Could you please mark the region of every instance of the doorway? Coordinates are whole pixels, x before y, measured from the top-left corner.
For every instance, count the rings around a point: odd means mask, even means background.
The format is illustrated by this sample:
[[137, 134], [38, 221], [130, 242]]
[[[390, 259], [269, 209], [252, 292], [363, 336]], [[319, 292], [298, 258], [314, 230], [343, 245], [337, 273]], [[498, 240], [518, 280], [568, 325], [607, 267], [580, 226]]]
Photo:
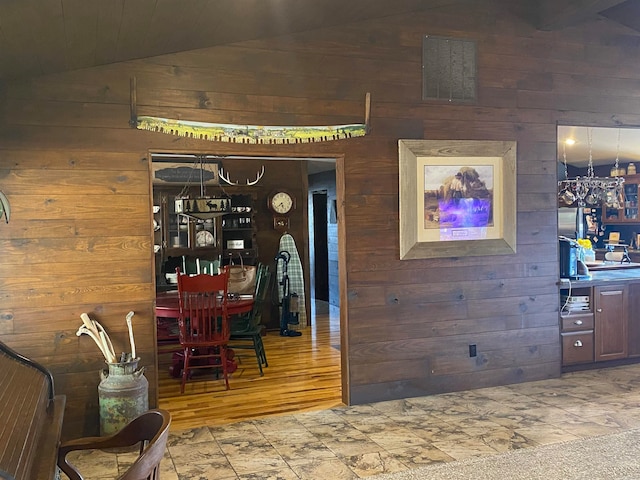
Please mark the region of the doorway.
[[311, 292], [311, 298], [326, 309], [332, 308], [338, 310], [342, 307], [340, 300], [340, 291], [339, 252], [344, 246], [339, 245], [339, 235], [337, 206], [338, 202], [338, 189], [337, 184], [338, 178], [337, 163], [335, 159], [326, 159], [322, 162], [310, 162], [308, 181], [309, 227], [309, 241]]
[[[329, 190], [308, 185], [306, 205], [312, 207], [314, 200], [311, 193], [318, 191], [326, 198], [317, 201], [324, 206], [317, 209], [324, 219], [317, 218], [318, 229], [324, 231], [319, 237], [318, 250], [322, 252], [324, 268], [328, 276], [326, 298], [330, 299], [334, 288], [336, 305], [329, 311], [311, 311], [311, 324], [301, 341], [307, 337], [308, 341], [304, 343], [269, 332], [263, 337], [269, 363], [264, 376], [260, 378], [254, 359], [244, 355], [238, 369], [232, 376], [231, 390], [223, 391], [217, 388], [216, 380], [188, 383], [190, 392], [180, 395], [175, 379], [170, 377], [167, 367], [173, 362], [173, 352], [167, 348], [161, 354], [159, 365], [159, 403], [171, 411], [177, 426], [190, 428], [195, 424], [213, 424], [244, 420], [269, 415], [291, 412], [291, 405], [296, 405], [296, 410], [311, 410], [344, 404], [342, 372], [344, 368], [340, 350], [342, 314], [339, 309], [339, 279], [337, 258], [340, 248], [344, 248], [344, 242], [338, 247], [338, 226], [328, 206], [336, 204], [336, 159], [331, 159], [330, 168], [321, 166], [333, 186]], [[227, 405], [222, 410], [210, 401], [212, 397], [228, 400], [237, 408]], [[264, 160], [268, 168], [277, 168], [278, 160], [292, 160], [285, 157], [270, 157]], [[195, 418], [191, 405], [200, 401], [207, 402], [207, 407], [200, 410]], [[313, 262], [310, 262], [308, 275], [310, 286], [315, 283]], [[308, 235], [316, 222], [314, 215], [307, 215]], [[309, 235], [307, 250], [309, 254], [317, 248]], [[327, 232], [336, 231], [332, 236], [335, 245], [328, 247]], [[314, 166], [307, 171], [312, 176], [317, 172]], [[329, 262], [336, 271], [330, 276]], [[313, 164], [314, 159], [298, 159]], [[320, 379], [317, 374], [319, 369], [323, 370]], [[296, 363], [291, 362], [292, 358], [298, 359]], [[187, 395], [191, 399], [185, 403]]]
[[312, 196], [313, 214], [312, 220], [313, 236], [313, 243], [312, 247], [313, 255], [313, 261], [311, 266], [313, 273], [313, 280], [311, 292], [314, 299], [329, 302], [328, 243], [328, 239], [327, 235], [328, 229], [327, 200], [328, 198], [327, 191], [321, 192], [313, 192]]

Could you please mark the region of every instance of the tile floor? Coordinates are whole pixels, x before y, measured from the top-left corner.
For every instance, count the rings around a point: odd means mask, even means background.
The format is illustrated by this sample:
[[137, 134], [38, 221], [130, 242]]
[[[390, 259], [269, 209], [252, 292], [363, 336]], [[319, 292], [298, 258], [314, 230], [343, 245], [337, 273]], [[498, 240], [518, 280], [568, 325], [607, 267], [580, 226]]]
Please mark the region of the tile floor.
[[[203, 426], [192, 430], [171, 432], [162, 468], [162, 480], [251, 480], [262, 479], [283, 480], [354, 479], [410, 469], [436, 462], [450, 462], [474, 456], [491, 455], [510, 450], [618, 432], [640, 426], [640, 365], [627, 366], [565, 374], [558, 379], [347, 407], [270, 418], [214, 427]], [[77, 458], [76, 463], [88, 479], [112, 479], [133, 460], [131, 455], [117, 455], [95, 451]]]

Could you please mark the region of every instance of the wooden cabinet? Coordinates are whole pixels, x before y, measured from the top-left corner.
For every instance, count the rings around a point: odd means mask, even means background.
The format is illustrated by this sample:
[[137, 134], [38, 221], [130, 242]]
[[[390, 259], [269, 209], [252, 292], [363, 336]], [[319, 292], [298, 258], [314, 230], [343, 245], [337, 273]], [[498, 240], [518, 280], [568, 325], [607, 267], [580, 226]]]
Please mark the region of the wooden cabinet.
[[175, 199], [182, 191], [178, 188], [164, 187], [166, 188], [154, 188], [154, 211], [159, 210], [154, 215], [154, 220], [159, 223], [155, 236], [155, 244], [160, 246], [160, 252], [165, 257], [172, 256], [189, 255], [194, 253], [205, 256], [215, 256], [221, 254], [221, 249], [219, 235], [221, 222], [220, 217], [203, 220], [192, 218], [175, 211]]
[[165, 282], [164, 274], [174, 272], [176, 266], [189, 273], [195, 273], [200, 265], [207, 265], [201, 269], [207, 271], [217, 265], [233, 262], [238, 264], [240, 255], [246, 264], [255, 264], [258, 257], [256, 209], [256, 193], [230, 187], [225, 188], [225, 198], [230, 198], [232, 211], [212, 218], [198, 219], [176, 212], [175, 197], [188, 195], [197, 196], [195, 186], [185, 192], [184, 187], [168, 186], [154, 187], [154, 250], [156, 254], [156, 265], [157, 279], [161, 284]]
[[640, 283], [630, 283], [628, 286], [628, 343], [628, 357], [640, 357]]
[[[602, 362], [640, 356], [640, 283], [619, 283], [576, 288], [571, 291], [561, 288], [561, 307], [560, 311], [562, 354], [562, 365], [567, 366]], [[574, 307], [565, 299], [571, 295]]]
[[238, 256], [242, 256], [243, 262], [254, 264], [258, 257], [258, 247], [256, 237], [257, 232], [255, 215], [256, 213], [256, 199], [254, 194], [233, 194], [231, 197], [232, 212], [224, 216], [221, 221], [222, 231], [222, 253], [223, 257], [230, 261], [236, 261]]
[[594, 314], [592, 308], [592, 288], [581, 288], [570, 291], [565, 289], [561, 290], [561, 311], [560, 315], [561, 325], [562, 359], [562, 366], [590, 363], [594, 362]]
[[562, 366], [591, 363], [594, 361], [594, 335], [593, 331], [577, 331], [579, 332], [561, 333], [562, 343]]
[[596, 286], [593, 290], [593, 298], [595, 319], [594, 332], [595, 361], [602, 361], [626, 358], [628, 354], [628, 287], [625, 283], [616, 285]]

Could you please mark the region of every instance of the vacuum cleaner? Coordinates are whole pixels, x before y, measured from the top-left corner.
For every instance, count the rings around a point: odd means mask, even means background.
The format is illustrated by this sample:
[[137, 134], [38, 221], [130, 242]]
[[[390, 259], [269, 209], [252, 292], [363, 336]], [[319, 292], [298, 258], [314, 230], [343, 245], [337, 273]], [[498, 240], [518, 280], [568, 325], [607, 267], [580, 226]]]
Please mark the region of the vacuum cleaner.
[[281, 250], [275, 258], [277, 271], [278, 262], [282, 261], [282, 278], [279, 283], [282, 287], [282, 296], [278, 304], [281, 308], [280, 331], [281, 336], [291, 337], [302, 336], [301, 332], [289, 329], [289, 325], [295, 325], [299, 324], [299, 311], [298, 294], [294, 292], [290, 292], [290, 284], [288, 274], [288, 266], [291, 256], [289, 251]]

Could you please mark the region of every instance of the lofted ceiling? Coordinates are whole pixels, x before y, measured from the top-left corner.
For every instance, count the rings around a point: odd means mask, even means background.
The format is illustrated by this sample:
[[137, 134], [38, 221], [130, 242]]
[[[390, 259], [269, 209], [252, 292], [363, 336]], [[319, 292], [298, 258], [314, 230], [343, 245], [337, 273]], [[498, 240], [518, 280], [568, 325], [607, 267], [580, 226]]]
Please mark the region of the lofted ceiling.
[[[0, 81], [6, 81], [203, 48], [249, 40], [283, 35], [372, 19], [455, 6], [463, 10], [465, 4], [476, 0], [1, 0], [0, 5]], [[540, 30], [557, 30], [598, 18], [606, 18], [640, 33], [640, 0], [502, 0], [498, 0], [518, 14], [529, 16], [525, 20]], [[593, 137], [594, 147], [592, 152], [596, 161], [610, 158], [616, 147], [610, 138], [617, 138], [617, 132], [603, 130]], [[629, 148], [629, 159], [632, 151], [640, 151], [640, 130], [624, 132], [623, 150]], [[586, 141], [581, 141], [571, 150], [572, 159], [587, 158]], [[586, 129], [570, 132], [574, 136], [586, 138]], [[559, 134], [569, 135], [562, 127]]]
[[[111, 63], [309, 30], [369, 19], [439, 8], [457, 4], [464, 8], [464, 4], [473, 0], [190, 0], [1, 0], [0, 5], [0, 80], [21, 78], [96, 66]], [[556, 29], [580, 22], [597, 15], [602, 15], [640, 31], [640, 0], [501, 0], [507, 9], [519, 4], [531, 17], [528, 21], [541, 29]]]
[[454, 4], [461, 0], [190, 0], [1, 0], [0, 5], [0, 79], [12, 79], [91, 67], [110, 63], [155, 56], [304, 31]]

